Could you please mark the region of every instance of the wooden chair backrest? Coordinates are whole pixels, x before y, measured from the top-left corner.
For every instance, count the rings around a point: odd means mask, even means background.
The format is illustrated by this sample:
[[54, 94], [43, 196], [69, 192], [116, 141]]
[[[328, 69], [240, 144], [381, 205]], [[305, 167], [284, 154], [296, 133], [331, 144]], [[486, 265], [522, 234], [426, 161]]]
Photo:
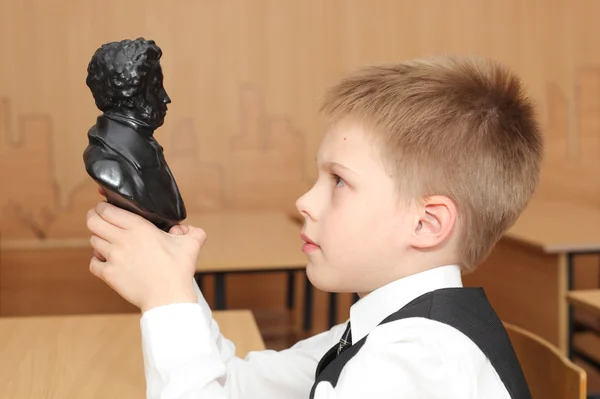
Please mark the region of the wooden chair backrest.
[[533, 399], [585, 399], [587, 395], [587, 378], [586, 373], [582, 368], [575, 364], [559, 351], [556, 347], [540, 337], [524, 329], [505, 322], [504, 324], [522, 368]]

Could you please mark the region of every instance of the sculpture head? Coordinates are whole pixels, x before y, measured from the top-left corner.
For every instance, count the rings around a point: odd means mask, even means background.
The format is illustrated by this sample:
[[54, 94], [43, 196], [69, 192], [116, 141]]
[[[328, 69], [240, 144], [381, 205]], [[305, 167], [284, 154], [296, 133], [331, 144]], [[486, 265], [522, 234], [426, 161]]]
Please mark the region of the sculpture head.
[[171, 101], [163, 86], [163, 76], [160, 61], [162, 51], [153, 40], [138, 39], [132, 40], [125, 40], [103, 44], [94, 54], [88, 66], [88, 74], [86, 82], [91, 91], [98, 109], [104, 112], [110, 111], [119, 114], [123, 114], [155, 129], [162, 125], [167, 111], [167, 106]]

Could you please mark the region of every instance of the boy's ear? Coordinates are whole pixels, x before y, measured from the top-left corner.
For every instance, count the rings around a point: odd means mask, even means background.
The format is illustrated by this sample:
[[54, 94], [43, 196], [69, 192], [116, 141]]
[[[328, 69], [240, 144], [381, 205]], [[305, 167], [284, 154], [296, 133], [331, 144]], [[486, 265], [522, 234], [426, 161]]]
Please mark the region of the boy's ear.
[[423, 200], [422, 204], [418, 209], [418, 216], [413, 237], [413, 246], [422, 249], [432, 248], [444, 242], [449, 236], [453, 230], [455, 225], [457, 212], [455, 204], [448, 197], [442, 196], [432, 196]]

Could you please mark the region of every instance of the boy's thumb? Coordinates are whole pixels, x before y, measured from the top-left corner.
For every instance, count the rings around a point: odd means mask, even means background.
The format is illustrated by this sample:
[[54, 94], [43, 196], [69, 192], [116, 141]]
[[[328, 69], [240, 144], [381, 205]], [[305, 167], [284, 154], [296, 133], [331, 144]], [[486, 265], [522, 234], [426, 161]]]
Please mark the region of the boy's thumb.
[[207, 237], [205, 231], [202, 229], [197, 227], [191, 226], [187, 226], [188, 231], [186, 235], [196, 240], [200, 245], [201, 247], [205, 242]]
[[185, 225], [181, 225], [179, 224], [170, 228], [169, 233], [175, 235], [183, 235], [188, 233], [189, 229], [189, 227]]
[[188, 225], [174, 225], [169, 231], [170, 234], [178, 236], [182, 236], [184, 235], [191, 238], [195, 241], [201, 246], [203, 246], [206, 239], [206, 234], [203, 229], [196, 227]]

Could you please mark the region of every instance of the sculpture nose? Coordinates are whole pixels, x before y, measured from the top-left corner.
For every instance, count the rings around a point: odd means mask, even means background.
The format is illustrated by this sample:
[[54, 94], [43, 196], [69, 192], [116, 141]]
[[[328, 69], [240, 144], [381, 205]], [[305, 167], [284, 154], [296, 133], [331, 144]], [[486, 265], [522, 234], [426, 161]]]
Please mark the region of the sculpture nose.
[[167, 104], [171, 103], [171, 99], [170, 98], [166, 92], [165, 90], [164, 92], [163, 101], [166, 105]]

